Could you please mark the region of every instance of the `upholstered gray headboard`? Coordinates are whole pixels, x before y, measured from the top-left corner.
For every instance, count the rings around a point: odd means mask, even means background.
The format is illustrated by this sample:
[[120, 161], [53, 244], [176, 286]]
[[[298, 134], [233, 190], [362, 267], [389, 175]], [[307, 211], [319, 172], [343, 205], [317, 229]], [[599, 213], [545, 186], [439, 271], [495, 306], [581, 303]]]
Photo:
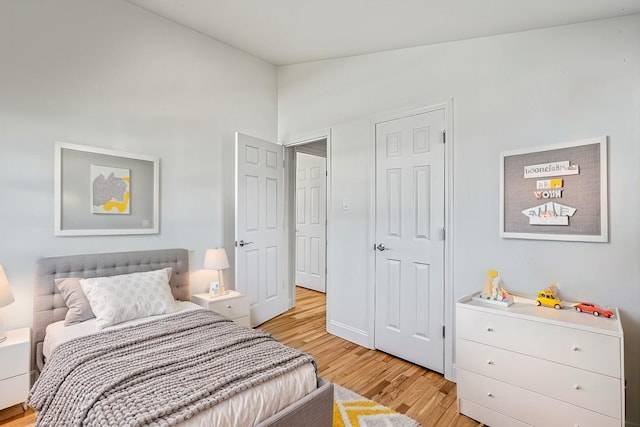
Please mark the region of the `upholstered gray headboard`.
[[46, 327], [53, 322], [64, 320], [67, 310], [65, 303], [54, 282], [55, 278], [78, 277], [86, 278], [93, 277], [101, 277], [154, 270], [172, 266], [172, 272], [170, 284], [175, 299], [187, 301], [190, 299], [189, 281], [189, 264], [188, 251], [184, 249], [164, 249], [159, 250], [73, 255], [42, 258], [38, 262], [37, 275], [34, 291], [34, 301], [32, 351], [32, 369], [36, 368], [36, 359], [41, 356], [42, 343], [45, 336]]

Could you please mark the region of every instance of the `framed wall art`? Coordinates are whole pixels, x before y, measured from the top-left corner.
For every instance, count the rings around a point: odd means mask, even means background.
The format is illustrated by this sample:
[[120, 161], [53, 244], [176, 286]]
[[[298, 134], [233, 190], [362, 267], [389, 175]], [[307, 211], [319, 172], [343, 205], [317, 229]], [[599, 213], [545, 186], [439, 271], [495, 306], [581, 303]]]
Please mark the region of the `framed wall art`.
[[61, 142], [55, 143], [55, 235], [60, 236], [143, 234], [159, 234], [159, 158], [154, 156], [135, 154], [118, 151]]
[[608, 234], [607, 137], [600, 137], [567, 142], [527, 149], [505, 151], [501, 153], [500, 200], [500, 236], [507, 238], [597, 242], [608, 242]]

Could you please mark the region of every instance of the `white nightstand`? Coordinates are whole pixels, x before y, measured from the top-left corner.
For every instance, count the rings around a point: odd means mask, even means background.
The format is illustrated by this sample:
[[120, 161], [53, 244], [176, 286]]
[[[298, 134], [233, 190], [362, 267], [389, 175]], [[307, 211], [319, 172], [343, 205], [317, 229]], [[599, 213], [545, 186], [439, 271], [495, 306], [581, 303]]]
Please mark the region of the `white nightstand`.
[[234, 290], [230, 290], [225, 295], [217, 296], [212, 296], [208, 293], [196, 294], [191, 296], [192, 302], [210, 310], [217, 312], [228, 317], [240, 326], [250, 327], [250, 315], [249, 300], [248, 296], [242, 294]]
[[7, 331], [7, 338], [4, 342], [0, 343], [0, 410], [16, 404], [20, 403], [24, 404], [27, 400], [30, 388], [30, 328], [23, 328], [21, 329], [11, 330]]

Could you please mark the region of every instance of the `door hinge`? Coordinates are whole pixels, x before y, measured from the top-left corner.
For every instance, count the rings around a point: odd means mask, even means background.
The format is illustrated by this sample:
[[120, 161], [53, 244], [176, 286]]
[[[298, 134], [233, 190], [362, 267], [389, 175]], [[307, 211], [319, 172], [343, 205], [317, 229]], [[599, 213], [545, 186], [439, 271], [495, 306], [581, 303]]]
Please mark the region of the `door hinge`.
[[442, 338], [445, 338], [445, 327], [443, 324], [442, 329]]
[[445, 240], [446, 238], [446, 229], [447, 228], [443, 227], [442, 226], [441, 231], [442, 240]]
[[443, 140], [442, 138], [443, 143], [446, 143], [446, 130], [443, 130], [442, 132]]
[[234, 241], [234, 247], [237, 247], [238, 243], [237, 241], [238, 240]]

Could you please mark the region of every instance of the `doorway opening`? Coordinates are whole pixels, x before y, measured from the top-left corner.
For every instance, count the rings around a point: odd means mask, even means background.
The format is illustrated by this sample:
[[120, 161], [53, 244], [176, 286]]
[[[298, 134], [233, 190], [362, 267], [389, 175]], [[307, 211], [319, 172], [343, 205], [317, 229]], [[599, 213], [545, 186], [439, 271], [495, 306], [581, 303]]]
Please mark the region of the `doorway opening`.
[[326, 130], [309, 138], [299, 139], [285, 145], [285, 192], [287, 197], [285, 219], [285, 238], [287, 242], [289, 259], [287, 273], [290, 295], [290, 307], [295, 307], [295, 287], [299, 286], [325, 293], [329, 292], [327, 268], [328, 250], [327, 242], [328, 230], [328, 215], [330, 156], [330, 132]]

